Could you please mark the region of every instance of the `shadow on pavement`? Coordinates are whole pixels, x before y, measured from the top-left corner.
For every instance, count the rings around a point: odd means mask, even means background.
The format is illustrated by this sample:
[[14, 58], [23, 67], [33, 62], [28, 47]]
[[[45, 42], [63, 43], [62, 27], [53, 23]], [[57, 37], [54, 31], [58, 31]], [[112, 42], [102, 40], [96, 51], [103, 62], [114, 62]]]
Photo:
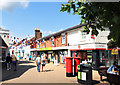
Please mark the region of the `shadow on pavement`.
[[32, 63], [34, 62], [28, 61], [19, 61], [19, 64], [23, 64]]
[[53, 71], [55, 70], [45, 70], [45, 72]]
[[20, 61], [19, 63], [17, 66], [17, 71], [13, 71], [13, 69], [9, 70], [11, 71], [6, 70], [6, 64], [4, 63], [2, 63], [2, 81], [10, 80], [11, 79], [19, 77], [28, 70], [37, 66], [32, 65], [18, 65], [24, 63], [31, 63], [28, 61]]
[[100, 81], [95, 80], [91, 81], [93, 82], [93, 85], [98, 84], [100, 84]]

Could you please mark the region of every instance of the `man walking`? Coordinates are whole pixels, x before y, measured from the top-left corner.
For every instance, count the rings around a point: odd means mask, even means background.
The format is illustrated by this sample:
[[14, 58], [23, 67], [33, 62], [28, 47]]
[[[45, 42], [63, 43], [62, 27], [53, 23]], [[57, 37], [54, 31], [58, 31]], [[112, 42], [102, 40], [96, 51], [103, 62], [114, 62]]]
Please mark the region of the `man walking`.
[[39, 54], [36, 59], [37, 69], [39, 73], [40, 71], [40, 69], [41, 59]]
[[12, 56], [11, 54], [13, 66], [14, 71], [18, 70], [16, 68], [17, 63], [17, 59], [13, 52], [12, 51]]

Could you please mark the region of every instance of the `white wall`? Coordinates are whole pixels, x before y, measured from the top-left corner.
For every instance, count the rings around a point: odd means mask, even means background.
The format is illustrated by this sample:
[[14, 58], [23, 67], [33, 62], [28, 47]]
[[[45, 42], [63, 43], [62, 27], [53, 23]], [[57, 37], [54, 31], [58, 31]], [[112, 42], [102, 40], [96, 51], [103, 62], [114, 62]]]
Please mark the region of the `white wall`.
[[69, 44], [70, 45], [75, 45], [79, 43], [81, 38], [80, 33], [80, 31], [78, 30], [73, 30], [68, 32], [67, 33], [67, 41]]
[[96, 42], [99, 43], [107, 43], [108, 41], [107, 36], [109, 35], [110, 31], [106, 30], [108, 31], [99, 31], [99, 33], [97, 37], [96, 38]]
[[75, 45], [89, 43], [107, 43], [108, 41], [107, 37], [109, 33], [109, 30], [103, 31], [101, 32], [100, 30], [98, 35], [97, 38], [94, 34], [95, 39], [92, 39], [91, 37], [92, 35], [91, 34], [91, 30], [90, 28], [90, 33], [86, 35], [86, 39], [84, 41], [82, 38], [82, 34], [83, 28], [79, 28], [79, 29], [72, 30], [67, 32], [67, 43], [69, 43], [69, 45]]

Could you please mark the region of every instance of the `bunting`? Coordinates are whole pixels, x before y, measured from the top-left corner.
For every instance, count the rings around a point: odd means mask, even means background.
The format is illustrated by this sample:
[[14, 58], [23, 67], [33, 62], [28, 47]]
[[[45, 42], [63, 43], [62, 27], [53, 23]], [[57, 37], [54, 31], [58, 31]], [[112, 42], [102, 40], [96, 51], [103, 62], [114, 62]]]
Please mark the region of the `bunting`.
[[9, 36], [6, 37], [9, 38]]

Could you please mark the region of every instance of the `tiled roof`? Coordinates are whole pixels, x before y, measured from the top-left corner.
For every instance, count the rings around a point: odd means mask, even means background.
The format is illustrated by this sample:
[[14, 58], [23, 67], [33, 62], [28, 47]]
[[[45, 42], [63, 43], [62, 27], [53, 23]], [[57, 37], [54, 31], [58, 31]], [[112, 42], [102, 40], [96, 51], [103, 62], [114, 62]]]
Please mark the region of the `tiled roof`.
[[86, 25], [87, 24], [83, 24], [81, 25], [77, 25], [66, 29], [55, 33], [53, 34], [51, 34], [47, 36], [43, 37], [37, 40], [40, 40], [48, 38], [54, 36], [56, 36], [62, 33], [72, 30], [79, 28]]

